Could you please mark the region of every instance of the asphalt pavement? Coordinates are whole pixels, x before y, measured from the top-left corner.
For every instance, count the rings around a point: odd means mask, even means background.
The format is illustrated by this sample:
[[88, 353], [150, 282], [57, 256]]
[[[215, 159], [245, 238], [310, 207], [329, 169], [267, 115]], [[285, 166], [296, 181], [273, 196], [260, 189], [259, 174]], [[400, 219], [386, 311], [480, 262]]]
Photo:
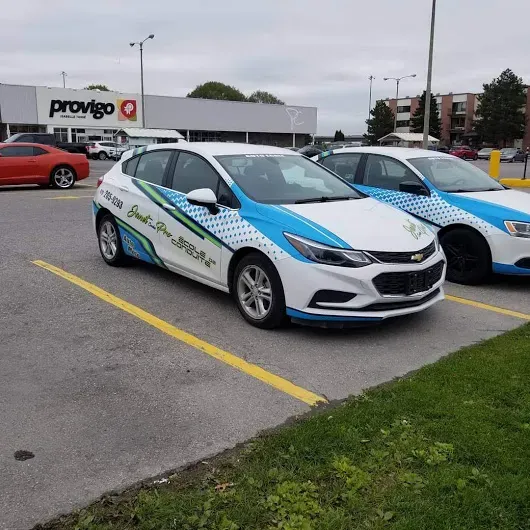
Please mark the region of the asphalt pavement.
[[[0, 263], [0, 387], [0, 529], [22, 530], [95, 500], [105, 492], [122, 489], [139, 481], [207, 458], [310, 409], [308, 395], [332, 402], [416, 369], [462, 347], [510, 330], [530, 319], [529, 279], [496, 278], [482, 287], [445, 286], [449, 299], [418, 315], [396, 319], [372, 328], [334, 331], [293, 326], [274, 331], [257, 330], [243, 321], [229, 296], [153, 266], [138, 263], [124, 268], [109, 268], [100, 257], [91, 220], [91, 203], [97, 180], [113, 163], [91, 161], [91, 177], [67, 191], [36, 188], [0, 188], [0, 235], [3, 251]], [[20, 462], [14, 456], [20, 449], [33, 453], [35, 457]]]

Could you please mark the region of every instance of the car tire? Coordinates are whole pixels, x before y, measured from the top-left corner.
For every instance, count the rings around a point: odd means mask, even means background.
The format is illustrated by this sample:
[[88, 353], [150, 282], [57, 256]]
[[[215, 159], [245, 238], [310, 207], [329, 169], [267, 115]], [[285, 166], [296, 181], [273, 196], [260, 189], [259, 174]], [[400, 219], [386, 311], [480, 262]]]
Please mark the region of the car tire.
[[239, 310], [245, 320], [256, 327], [264, 329], [272, 329], [280, 326], [286, 321], [286, 308], [284, 291], [280, 276], [272, 262], [262, 254], [258, 252], [253, 252], [243, 257], [237, 264], [234, 271], [231, 290]]
[[476, 285], [484, 282], [491, 275], [492, 265], [491, 254], [489, 246], [485, 239], [478, 233], [470, 229], [462, 228], [456, 228], [443, 234], [440, 240], [443, 249], [447, 258], [447, 272], [446, 279], [451, 282], [468, 285]]
[[106, 152], [104, 151], [100, 151], [98, 155], [98, 159], [102, 161], [106, 160], [108, 158]]
[[473, 159], [474, 161], [478, 160], [478, 155], [475, 155]]
[[74, 169], [69, 166], [63, 165], [57, 167], [52, 170], [50, 177], [50, 182], [53, 187], [59, 189], [69, 189], [73, 187], [75, 183], [76, 179], [76, 174]]
[[101, 220], [98, 226], [97, 232], [98, 238], [98, 245], [102, 256], [105, 262], [111, 266], [119, 266], [124, 265], [128, 261], [122, 245], [119, 229], [114, 217], [113, 215], [107, 214]]

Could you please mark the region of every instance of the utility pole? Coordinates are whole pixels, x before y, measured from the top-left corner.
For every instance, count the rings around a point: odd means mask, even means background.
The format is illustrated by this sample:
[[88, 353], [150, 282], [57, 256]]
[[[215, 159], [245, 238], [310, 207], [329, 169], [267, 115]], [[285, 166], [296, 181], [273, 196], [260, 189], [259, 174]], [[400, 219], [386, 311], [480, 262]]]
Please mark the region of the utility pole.
[[430, 36], [429, 53], [428, 62], [427, 81], [425, 101], [424, 119], [423, 140], [422, 145], [423, 149], [428, 149], [428, 143], [430, 119], [431, 86], [432, 74], [433, 51], [434, 39], [435, 20], [436, 6], [436, 0], [432, 0], [432, 8], [431, 19]]
[[397, 110], [398, 106], [399, 90], [399, 84], [402, 79], [409, 78], [415, 78], [417, 74], [410, 74], [412, 75], [408, 75], [396, 78], [397, 77], [386, 77], [382, 79], [385, 80], [395, 80], [396, 82], [396, 110], [394, 118], [394, 132], [396, 132], [397, 126], [397, 114], [398, 114]]
[[144, 87], [143, 64], [143, 45], [146, 40], [154, 38], [154, 34], [150, 34], [149, 36], [142, 41], [138, 42], [130, 42], [130, 46], [133, 47], [138, 43], [140, 50], [140, 56], [141, 78], [141, 102], [142, 124], [142, 128], [145, 128], [145, 123], [144, 100]]
[[63, 82], [63, 88], [65, 88], [65, 79], [67, 75], [68, 74], [64, 71], [62, 71], [60, 75], [62, 76]]
[[370, 75], [368, 79], [369, 79], [370, 83], [369, 94], [369, 106], [368, 115], [368, 119], [370, 119], [371, 106], [372, 94], [372, 83], [375, 78], [374, 76]]

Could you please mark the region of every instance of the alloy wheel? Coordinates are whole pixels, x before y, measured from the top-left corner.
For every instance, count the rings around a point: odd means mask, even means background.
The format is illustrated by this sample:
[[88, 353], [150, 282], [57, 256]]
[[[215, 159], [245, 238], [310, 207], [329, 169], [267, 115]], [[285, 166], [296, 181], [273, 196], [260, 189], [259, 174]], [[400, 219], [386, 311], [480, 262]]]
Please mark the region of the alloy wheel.
[[444, 248], [448, 262], [448, 267], [452, 268], [456, 272], [462, 275], [473, 271], [477, 268], [479, 260], [478, 256], [474, 255], [464, 244], [447, 244]]
[[249, 265], [242, 270], [239, 276], [237, 286], [237, 295], [243, 309], [252, 319], [261, 320], [265, 318], [271, 310], [273, 297], [271, 283], [265, 271], [256, 265]]
[[70, 169], [66, 168], [61, 168], [56, 170], [54, 174], [54, 182], [58, 188], [68, 188], [73, 184], [74, 180], [74, 174]]
[[105, 258], [111, 260], [115, 258], [117, 251], [118, 247], [118, 243], [117, 234], [115, 229], [113, 225], [110, 221], [104, 221], [100, 228], [100, 233], [99, 238], [101, 250]]

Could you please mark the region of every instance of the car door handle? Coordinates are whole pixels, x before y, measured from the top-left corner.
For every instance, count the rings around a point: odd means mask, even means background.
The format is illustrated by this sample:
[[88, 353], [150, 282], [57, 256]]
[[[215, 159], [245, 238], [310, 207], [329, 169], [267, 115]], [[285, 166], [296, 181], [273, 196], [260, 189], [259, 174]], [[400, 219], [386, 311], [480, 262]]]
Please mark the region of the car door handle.
[[129, 190], [130, 189], [126, 186], [120, 185], [122, 186], [118, 186], [118, 187], [121, 191], [128, 192]]
[[176, 210], [176, 207], [172, 205], [167, 203], [163, 203], [162, 206], [164, 209], [172, 211]]

